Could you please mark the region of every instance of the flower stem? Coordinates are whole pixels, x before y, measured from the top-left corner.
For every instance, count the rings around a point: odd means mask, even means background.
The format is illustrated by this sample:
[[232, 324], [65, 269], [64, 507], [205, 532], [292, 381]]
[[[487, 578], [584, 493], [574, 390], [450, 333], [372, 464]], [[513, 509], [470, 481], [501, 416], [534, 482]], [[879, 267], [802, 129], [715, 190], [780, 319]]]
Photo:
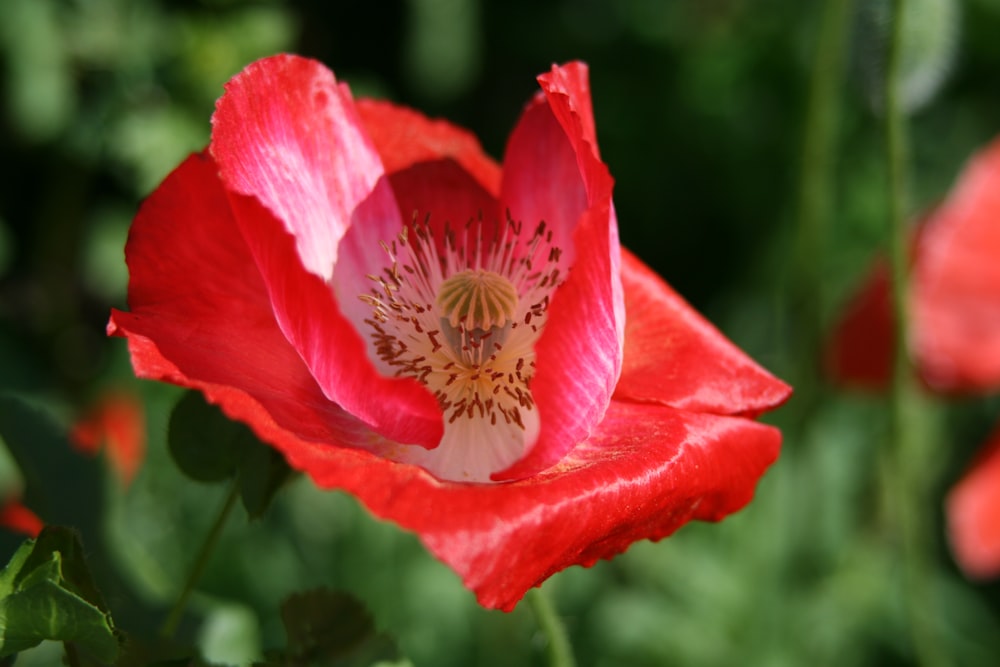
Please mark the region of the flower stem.
[[540, 588], [534, 588], [527, 593], [527, 599], [536, 617], [539, 627], [547, 640], [547, 650], [550, 667], [575, 667], [576, 663], [566, 629], [546, 592]]
[[65, 641], [63, 643], [67, 661], [68, 667], [81, 667], [80, 658], [75, 646], [71, 642]]
[[907, 253], [908, 235], [905, 225], [905, 197], [904, 174], [906, 155], [903, 114], [900, 108], [897, 83], [900, 67], [903, 0], [892, 0], [892, 17], [888, 43], [885, 84], [885, 119], [886, 155], [889, 186], [889, 228], [888, 232], [891, 258], [892, 284], [892, 303], [896, 325], [894, 333], [893, 388], [894, 397], [902, 387], [910, 383], [911, 370], [909, 365], [906, 335], [906, 326], [908, 311], [906, 298], [908, 277], [908, 260]]
[[803, 369], [811, 369], [812, 375], [806, 379], [812, 384], [818, 376], [817, 360], [821, 357], [820, 351], [823, 328], [820, 305], [823, 282], [821, 270], [831, 209], [835, 136], [839, 113], [838, 98], [844, 75], [844, 61], [853, 0], [826, 0], [820, 20], [810, 81], [802, 149], [797, 211], [797, 246], [795, 255], [799, 258], [797, 270], [798, 278], [794, 284], [796, 304], [795, 311], [803, 313], [806, 330], [802, 332]]
[[216, 544], [231, 510], [239, 496], [239, 486], [238, 478], [233, 480], [232, 486], [209, 532], [206, 536], [197, 557], [192, 566], [185, 585], [160, 629], [160, 636], [166, 638], [171, 638], [175, 632], [187, 603], [203, 573], [212, 551]]
[[899, 97], [899, 81], [905, 0], [892, 0], [887, 49], [885, 85], [885, 119], [886, 155], [889, 186], [889, 236], [892, 278], [892, 304], [895, 323], [893, 369], [890, 402], [890, 453], [885, 479], [893, 498], [900, 536], [906, 602], [915, 657], [921, 667], [942, 667], [950, 663], [938, 645], [926, 558], [928, 549], [924, 520], [927, 499], [926, 448], [922, 447], [916, 426], [922, 415], [918, 414], [920, 401], [909, 359], [907, 345], [909, 237], [906, 227], [905, 170], [907, 155], [905, 139], [905, 120]]

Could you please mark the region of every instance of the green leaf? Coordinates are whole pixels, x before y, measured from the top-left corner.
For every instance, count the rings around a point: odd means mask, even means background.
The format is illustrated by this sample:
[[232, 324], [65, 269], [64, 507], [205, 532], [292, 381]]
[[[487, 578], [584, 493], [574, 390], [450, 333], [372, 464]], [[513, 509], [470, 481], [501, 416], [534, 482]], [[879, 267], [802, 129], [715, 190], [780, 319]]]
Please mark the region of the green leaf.
[[[47, 524], [73, 526], [92, 542], [96, 542], [102, 530], [103, 521], [102, 464], [95, 458], [81, 456], [67, 440], [65, 430], [54, 417], [53, 411], [38, 403], [31, 403], [19, 397], [0, 394], [0, 435], [21, 472], [25, 481], [22, 503], [38, 514]], [[7, 558], [21, 542], [2, 534], [0, 538], [0, 558]]]
[[[60, 575], [66, 587], [75, 594], [104, 611], [109, 611], [106, 602], [94, 583], [84, 556], [80, 539], [76, 532], [68, 528], [57, 526], [51, 526], [44, 529], [35, 540], [35, 545], [22, 569], [23, 572], [45, 567], [51, 560], [48, 554], [57, 554], [61, 556]], [[22, 581], [15, 584], [22, 587], [26, 584]]]
[[278, 490], [290, 476], [292, 472], [281, 454], [258, 439], [248, 427], [229, 419], [216, 407], [207, 403], [199, 392], [188, 392], [180, 399], [171, 416], [168, 437], [171, 455], [185, 475], [198, 481], [211, 482], [225, 480], [238, 473], [242, 501], [249, 515], [255, 519], [264, 513]]
[[25, 563], [31, 554], [34, 544], [34, 540], [27, 540], [16, 551], [8, 563], [0, 573], [0, 599], [7, 597], [15, 591], [15, 578], [21, 571]]
[[46, 527], [36, 540], [25, 541], [0, 574], [0, 657], [33, 647], [45, 639], [73, 643], [103, 662], [115, 662], [119, 653], [119, 639], [103, 598], [94, 584], [82, 555], [82, 547], [75, 531], [60, 527]]
[[288, 639], [288, 646], [284, 664], [292, 666], [353, 667], [369, 667], [381, 662], [399, 660], [399, 653], [393, 641], [385, 635], [376, 634], [374, 622], [371, 616], [360, 602], [346, 593], [318, 589], [292, 595], [282, 604], [281, 615]]
[[240, 489], [242, 501], [249, 516], [254, 519], [262, 516], [277, 492], [293, 473], [282, 455], [274, 449], [261, 443], [251, 448], [240, 468]]
[[216, 407], [207, 403], [199, 392], [188, 392], [179, 400], [170, 418], [168, 437], [169, 449], [174, 460], [185, 475], [197, 481], [210, 482], [219, 481], [232, 477], [256, 440], [251, 431], [244, 425], [231, 421]]

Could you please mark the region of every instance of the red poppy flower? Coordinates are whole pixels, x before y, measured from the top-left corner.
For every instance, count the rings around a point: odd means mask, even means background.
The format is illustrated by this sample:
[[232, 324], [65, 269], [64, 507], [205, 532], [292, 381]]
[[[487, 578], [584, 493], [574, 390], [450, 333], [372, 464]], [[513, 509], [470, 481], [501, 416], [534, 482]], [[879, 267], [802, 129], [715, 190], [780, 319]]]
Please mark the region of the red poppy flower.
[[946, 501], [949, 537], [955, 559], [964, 572], [971, 578], [988, 578], [1000, 575], [1000, 430], [997, 430], [960, 481], [950, 491]]
[[[911, 353], [920, 376], [931, 390], [946, 392], [991, 392], [1000, 389], [1000, 260], [1000, 224], [1000, 138], [971, 159], [948, 198], [920, 225], [912, 255], [909, 337]], [[892, 318], [887, 272], [879, 266], [863, 288], [834, 333], [829, 365], [836, 378], [875, 387], [883, 387], [888, 379], [892, 346]]]
[[112, 469], [123, 485], [129, 486], [143, 460], [146, 441], [145, 418], [142, 404], [132, 395], [119, 392], [112, 392], [101, 396], [97, 403], [89, 409], [85, 415], [74, 424], [69, 434], [69, 439], [74, 448], [85, 454], [96, 456], [102, 445], [106, 447], [105, 451]]
[[586, 67], [576, 62], [547, 72], [509, 139], [502, 167], [486, 156], [471, 133], [382, 101], [356, 101], [323, 65], [291, 55], [255, 62], [228, 84], [215, 112], [210, 148], [180, 165], [145, 203], [134, 222], [127, 248], [130, 312], [113, 311], [108, 332], [127, 337], [136, 374], [198, 389], [233, 418], [245, 422], [321, 486], [349, 491], [376, 514], [417, 533], [430, 551], [456, 570], [484, 606], [511, 609], [527, 590], [562, 568], [616, 555], [637, 539], [665, 537], [690, 519], [718, 520], [749, 502], [758, 479], [778, 454], [780, 433], [750, 418], [785, 401], [790, 390], [735, 348], [635, 257], [619, 248], [610, 174], [598, 155]]

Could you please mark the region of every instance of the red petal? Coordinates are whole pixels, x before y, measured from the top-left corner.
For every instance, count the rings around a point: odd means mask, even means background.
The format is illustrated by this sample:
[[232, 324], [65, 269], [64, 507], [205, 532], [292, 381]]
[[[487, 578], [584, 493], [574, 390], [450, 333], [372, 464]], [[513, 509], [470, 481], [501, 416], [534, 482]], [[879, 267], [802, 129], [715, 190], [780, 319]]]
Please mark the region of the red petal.
[[[577, 60], [561, 66], [553, 66], [549, 72], [537, 78], [550, 102], [554, 112], [574, 143], [574, 148], [578, 155], [586, 156], [591, 165], [581, 164], [581, 170], [585, 171], [594, 165], [589, 156], [600, 159], [592, 107], [588, 65]], [[559, 104], [554, 101], [554, 96], [564, 96], [571, 100], [569, 104]]]
[[338, 242], [346, 231], [360, 203], [371, 196], [384, 198], [378, 213], [392, 216], [391, 194], [374, 190], [384, 172], [379, 156], [364, 131], [347, 87], [338, 85], [332, 73], [320, 63], [296, 56], [281, 55], [256, 61], [229, 82], [213, 117], [211, 152], [218, 163], [221, 176], [228, 190], [256, 198], [280, 220], [285, 229], [295, 237], [297, 251], [305, 268], [328, 281], [336, 264]]
[[434, 447], [444, 433], [440, 410], [434, 397], [413, 379], [387, 379], [377, 371], [359, 331], [366, 313], [357, 297], [371, 288], [364, 272], [352, 271], [357, 257], [379, 259], [383, 256], [376, 242], [354, 253], [335, 284], [336, 298], [327, 283], [333, 278], [341, 239], [351, 226], [358, 226], [379, 240], [391, 240], [403, 228], [395, 201], [384, 177], [381, 161], [359, 120], [348, 89], [337, 85], [332, 73], [317, 62], [293, 56], [279, 56], [257, 61], [228, 83], [213, 118], [212, 150], [226, 188], [247, 197], [234, 197], [232, 204], [241, 232], [257, 263], [280, 328], [301, 355], [326, 396], [388, 438], [404, 443]]
[[865, 280], [861, 289], [850, 301], [841, 320], [836, 325], [826, 352], [825, 366], [829, 375], [836, 381], [876, 390], [884, 390], [890, 381], [894, 342], [893, 338], [895, 326], [890, 295], [889, 272], [885, 262], [879, 261]]
[[129, 297], [131, 312], [112, 311], [109, 333], [127, 337], [136, 375], [203, 390], [211, 401], [222, 404], [230, 415], [253, 424], [274, 422], [303, 440], [348, 444], [364, 443], [373, 436], [370, 431], [327, 399], [275, 322], [264, 284], [234, 220], [214, 162], [206, 155], [196, 155], [183, 162], [144, 203], [132, 227], [125, 253], [130, 272]]
[[993, 391], [1000, 387], [1000, 247], [1000, 225], [996, 224], [1000, 213], [1000, 143], [1000, 138], [972, 159], [946, 201], [932, 215], [922, 234], [919, 257], [913, 275], [912, 343], [917, 361], [928, 384], [935, 389], [953, 391]]
[[[246, 197], [233, 197], [230, 201], [239, 227], [266, 284], [264, 292], [268, 296], [280, 329], [299, 353], [327, 397], [385, 437], [400, 443], [434, 447], [440, 442], [443, 432], [443, 417], [437, 401], [427, 389], [412, 378], [395, 378], [382, 375], [372, 362], [360, 333], [363, 317], [371, 317], [371, 310], [357, 297], [370, 291], [371, 283], [362, 270], [351, 271], [359, 260], [368, 261], [381, 256], [382, 251], [376, 242], [367, 248], [360, 248], [354, 243], [345, 244], [335, 283], [337, 293], [318, 276], [306, 271], [299, 260], [292, 237], [281, 228], [281, 224], [256, 200]], [[398, 230], [381, 237], [392, 239]], [[375, 229], [361, 224], [359, 230]]]
[[145, 416], [142, 404], [135, 396], [120, 392], [110, 392], [102, 396], [83, 418], [75, 423], [69, 434], [71, 444], [80, 451], [92, 456], [97, 454], [102, 443], [107, 443], [107, 456], [119, 480], [126, 486], [132, 481], [144, 457], [146, 438]]
[[792, 389], [759, 366], [695, 311], [657, 275], [630, 252], [622, 248], [622, 273], [626, 310], [625, 349], [621, 377], [615, 390], [616, 398], [659, 403], [691, 411], [752, 416], [779, 405], [789, 397]]
[[[401, 172], [421, 163], [453, 161], [484, 190], [495, 198], [499, 192], [501, 175], [500, 168], [493, 159], [486, 155], [475, 135], [446, 121], [436, 119], [432, 120], [414, 110], [382, 101], [360, 99], [356, 104], [359, 115], [381, 158], [387, 173]], [[408, 215], [411, 209], [401, 206], [404, 215]]]
[[[455, 237], [467, 229], [464, 243], [460, 237], [456, 242], [470, 248], [479, 234], [476, 226], [466, 226], [467, 221], [482, 218], [488, 225], [503, 219], [499, 214], [499, 201], [457, 163], [448, 159], [415, 164], [402, 171], [389, 174], [389, 181], [401, 211], [407, 211], [412, 221], [415, 217], [427, 221], [440, 254], [445, 254], [444, 239], [449, 235]], [[379, 242], [395, 240], [396, 232], [386, 237], [371, 225], [353, 225], [341, 242], [341, 257], [333, 278], [338, 287], [349, 282], [351, 275], [360, 277], [363, 283], [355, 283], [354, 294], [367, 293], [372, 285], [366, 274], [380, 274], [388, 262], [387, 255], [379, 250]], [[363, 322], [363, 318], [348, 315], [355, 322]], [[371, 309], [369, 305], [363, 317], [371, 317]], [[411, 227], [410, 232], [415, 239], [415, 230]], [[367, 305], [355, 298], [359, 306]]]
[[[384, 102], [361, 99], [357, 104], [359, 114], [382, 159], [400, 210], [406, 219], [416, 216], [423, 220], [427, 215], [434, 237], [443, 244], [445, 224], [450, 224], [451, 233], [461, 229], [467, 221], [481, 217], [488, 223], [504, 220], [498, 201], [501, 173], [499, 165], [485, 153], [474, 135], [445, 121], [429, 119], [416, 111]], [[474, 242], [475, 229], [471, 229], [472, 238], [466, 240]], [[443, 253], [443, 245], [437, 249]]]
[[658, 406], [613, 402], [593, 436], [556, 467], [534, 477], [507, 484], [475, 485], [439, 482], [415, 466], [391, 463], [358, 450], [339, 450], [298, 442], [286, 436], [271, 440], [283, 450], [293, 466], [308, 472], [320, 486], [343, 489], [359, 497], [372, 512], [417, 533], [430, 551], [455, 570], [484, 606], [511, 610], [527, 590], [554, 573], [574, 564], [588, 566], [622, 552], [637, 539], [662, 539], [692, 519], [716, 521], [743, 507], [752, 497], [758, 479], [779, 454], [780, 434], [776, 429], [744, 419], [695, 414]]
[[36, 538], [44, 527], [44, 522], [32, 511], [16, 501], [9, 501], [0, 508], [0, 526], [8, 530], [19, 533], [31, 538]]
[[960, 481], [950, 492], [946, 501], [949, 539], [957, 563], [968, 576], [974, 578], [991, 578], [1000, 575], [1000, 429], [994, 433], [986, 446]]
[[89, 414], [80, 420], [74, 423], [68, 435], [69, 442], [75, 450], [87, 456], [98, 456], [104, 436], [102, 423]]
[[[509, 211], [514, 220], [521, 221], [530, 232], [541, 220], [545, 222], [553, 237], [552, 245], [562, 249], [562, 266], [572, 266], [578, 249], [574, 247], [572, 235], [583, 213], [592, 205], [607, 204], [610, 198], [611, 178], [599, 160], [594, 170], [604, 173], [592, 174], [582, 168], [581, 160], [591, 167], [596, 160], [592, 152], [581, 157], [575, 152], [580, 141], [568, 135], [573, 131], [579, 131], [579, 123], [565, 127], [553, 109], [553, 99], [562, 107], [572, 106], [573, 99], [567, 96], [553, 94], [552, 101], [540, 94], [529, 104], [510, 137], [504, 159], [501, 202]], [[594, 190], [595, 199], [589, 199], [590, 190]]]
[[531, 227], [544, 219], [553, 233], [552, 245], [561, 248], [568, 277], [555, 293], [545, 329], [536, 345], [536, 372], [531, 388], [541, 422], [540, 437], [527, 456], [509, 469], [493, 476], [498, 480], [526, 477], [555, 463], [578, 442], [586, 438], [605, 412], [621, 368], [624, 311], [619, 264], [620, 250], [611, 195], [613, 181], [594, 149], [589, 94], [584, 65], [572, 64], [563, 69], [554, 68], [551, 76], [539, 78], [544, 94], [529, 105], [511, 136], [504, 164], [503, 203], [510, 207], [513, 216]]

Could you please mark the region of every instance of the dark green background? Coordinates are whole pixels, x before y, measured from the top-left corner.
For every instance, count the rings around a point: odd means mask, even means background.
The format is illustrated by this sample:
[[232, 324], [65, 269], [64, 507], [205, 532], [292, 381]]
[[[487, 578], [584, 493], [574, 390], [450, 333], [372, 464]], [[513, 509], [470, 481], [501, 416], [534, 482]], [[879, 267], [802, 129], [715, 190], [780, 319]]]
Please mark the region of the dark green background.
[[[772, 418], [786, 430], [785, 451], [748, 509], [719, 526], [694, 525], [660, 545], [638, 544], [625, 556], [586, 571], [575, 567], [546, 584], [564, 613], [583, 665], [913, 665], [899, 580], [898, 552], [876, 469], [887, 426], [882, 398], [840, 391], [824, 384], [808, 351], [811, 312], [826, 326], [884, 243], [886, 204], [881, 122], [868, 105], [865, 72], [878, 71], [863, 18], [853, 18], [838, 97], [828, 223], [814, 256], [801, 257], [797, 226], [803, 132], [822, 3], [793, 0], [509, 0], [412, 0], [405, 2], [70, 0], [1, 0], [0, 25], [0, 390], [32, 402], [39, 412], [5, 415], [52, 438], [105, 389], [139, 391], [147, 405], [151, 451], [138, 481], [126, 492], [83, 459], [28, 480], [33, 493], [86, 513], [84, 538], [122, 609], [143, 609], [118, 622], [138, 634], [150, 632], [157, 614], [166, 608], [224, 490], [183, 480], [165, 454], [165, 423], [177, 391], [131, 379], [123, 342], [103, 337], [109, 307], [125, 305], [124, 239], [138, 202], [188, 153], [207, 144], [211, 111], [225, 81], [254, 58], [288, 50], [321, 59], [359, 95], [382, 95], [470, 128], [498, 159], [521, 107], [537, 88], [533, 78], [554, 63], [578, 58], [589, 62], [600, 149], [616, 180], [615, 197], [622, 239], [744, 349], [797, 387], [797, 397]], [[356, 592], [416, 665], [540, 664], [542, 652], [533, 617], [524, 607], [509, 615], [479, 610], [451, 573], [428, 556], [413, 537], [370, 519], [353, 501], [298, 481], [260, 523], [233, 519], [183, 631], [217, 657], [244, 658], [283, 641], [276, 609], [284, 595], [323, 583]], [[932, 60], [916, 66], [946, 71], [943, 88], [910, 118], [909, 209], [914, 215], [943, 196], [968, 156], [1000, 131], [1000, 1], [960, 1], [956, 40], [934, 61], [947, 26], [917, 15], [915, 45]], [[1000, 649], [1000, 587], [967, 583], [957, 571], [946, 548], [940, 501], [1000, 414], [996, 399], [934, 403], [928, 412], [930, 496], [920, 510], [930, 537], [928, 582], [942, 650], [963, 665], [996, 665]], [[2, 483], [16, 489], [18, 473], [8, 462]], [[94, 482], [68, 486], [74, 476]]]

